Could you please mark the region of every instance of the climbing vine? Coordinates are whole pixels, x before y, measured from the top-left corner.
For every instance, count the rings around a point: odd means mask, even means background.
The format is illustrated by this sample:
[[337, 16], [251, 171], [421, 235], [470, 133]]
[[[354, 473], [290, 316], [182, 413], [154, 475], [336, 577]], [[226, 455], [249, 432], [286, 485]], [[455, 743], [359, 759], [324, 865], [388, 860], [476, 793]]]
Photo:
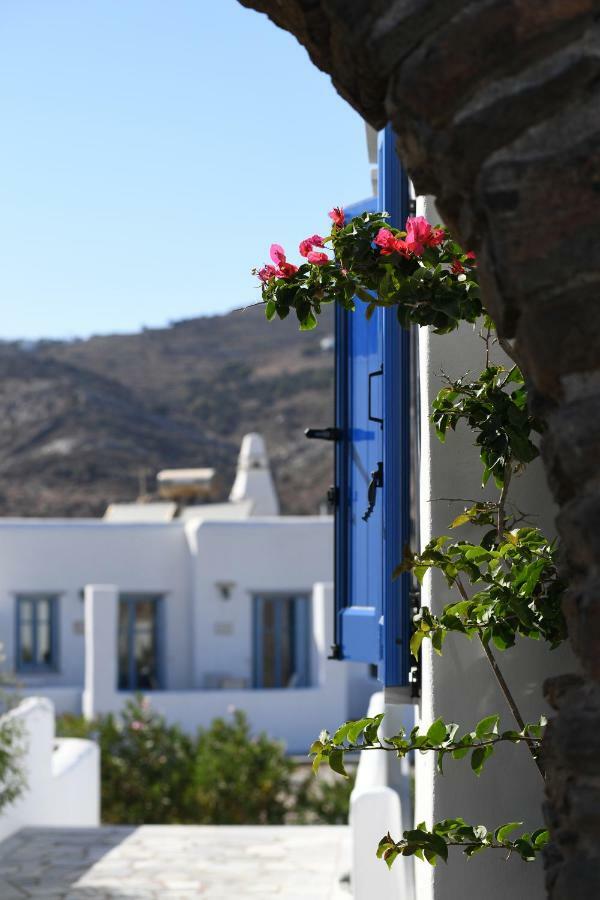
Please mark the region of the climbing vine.
[[[459, 725], [439, 718], [423, 731], [420, 727], [383, 737], [383, 715], [342, 724], [332, 736], [324, 730], [310, 748], [315, 773], [323, 763], [345, 777], [345, 754], [375, 750], [395, 753], [400, 759], [410, 753], [435, 753], [441, 774], [447, 756], [457, 761], [469, 755], [471, 770], [478, 776], [499, 743], [523, 744], [542, 778], [545, 774], [538, 754], [546, 722], [525, 723], [494, 654], [513, 646], [518, 638], [544, 640], [554, 649], [567, 637], [561, 602], [565, 587], [557, 571], [557, 547], [509, 503], [510, 484], [539, 453], [534, 438], [542, 432], [544, 424], [528, 411], [525, 380], [517, 363], [509, 367], [492, 364], [489, 350], [498, 342], [512, 359], [513, 348], [499, 339], [481, 301], [475, 254], [463, 250], [442, 226], [432, 226], [422, 217], [409, 217], [403, 230], [391, 228], [384, 213], [366, 213], [347, 221], [343, 209], [335, 208], [328, 214], [333, 222], [328, 236], [313, 235], [299, 243], [300, 265], [292, 264], [280, 244], [271, 245], [271, 262], [254, 272], [260, 280], [267, 319], [285, 318], [294, 310], [302, 330], [314, 329], [325, 304], [336, 303], [353, 312], [357, 302], [365, 304], [368, 319], [377, 307], [394, 307], [401, 326], [429, 326], [437, 335], [454, 331], [463, 321], [479, 327], [485, 351], [485, 367], [476, 379], [467, 374], [454, 380], [444, 375], [444, 385], [433, 402], [430, 419], [441, 442], [463, 421], [472, 432], [483, 465], [481, 484], [495, 483], [498, 500], [471, 503], [449, 525], [450, 532], [467, 524], [481, 528], [479, 543], [443, 535], [433, 538], [421, 552], [407, 546], [393, 576], [410, 571], [420, 583], [430, 569], [441, 572], [450, 596], [440, 601], [440, 616], [424, 605], [414, 617], [410, 649], [415, 657], [426, 639], [439, 655], [449, 632], [479, 641], [518, 728], [499, 730], [500, 715], [489, 715], [461, 735]], [[449, 847], [460, 847], [467, 856], [498, 848], [529, 862], [542, 850], [550, 837], [544, 828], [509, 839], [521, 822], [506, 823], [493, 830], [455, 818], [405, 831], [399, 840], [388, 834], [381, 840], [376, 854], [390, 866], [399, 855], [413, 855], [432, 864], [448, 858]]]

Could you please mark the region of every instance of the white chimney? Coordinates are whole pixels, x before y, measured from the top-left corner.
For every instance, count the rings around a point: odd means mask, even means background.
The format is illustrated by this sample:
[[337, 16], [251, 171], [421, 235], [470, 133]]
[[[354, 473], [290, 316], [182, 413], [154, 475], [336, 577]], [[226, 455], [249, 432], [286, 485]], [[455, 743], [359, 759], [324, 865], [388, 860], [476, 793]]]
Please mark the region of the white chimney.
[[236, 477], [229, 498], [233, 502], [252, 500], [252, 508], [251, 515], [258, 516], [279, 515], [279, 504], [272, 477], [264, 441], [261, 435], [253, 432], [244, 436], [239, 454]]

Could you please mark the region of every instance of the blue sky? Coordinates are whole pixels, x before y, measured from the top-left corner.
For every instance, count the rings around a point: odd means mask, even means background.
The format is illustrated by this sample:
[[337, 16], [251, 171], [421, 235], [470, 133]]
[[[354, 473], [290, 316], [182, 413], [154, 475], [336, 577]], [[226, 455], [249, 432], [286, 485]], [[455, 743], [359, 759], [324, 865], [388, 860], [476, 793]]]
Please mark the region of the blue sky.
[[295, 40], [264, 17], [227, 0], [0, 0], [0, 105], [3, 137], [0, 143], [0, 338], [77, 336], [158, 326], [172, 320], [223, 311], [256, 301], [259, 296], [249, 269], [267, 260], [270, 242], [280, 242], [295, 258], [299, 239], [327, 228], [327, 209], [368, 196], [370, 189], [363, 125], [358, 115], [336, 94], [327, 76], [317, 70]]

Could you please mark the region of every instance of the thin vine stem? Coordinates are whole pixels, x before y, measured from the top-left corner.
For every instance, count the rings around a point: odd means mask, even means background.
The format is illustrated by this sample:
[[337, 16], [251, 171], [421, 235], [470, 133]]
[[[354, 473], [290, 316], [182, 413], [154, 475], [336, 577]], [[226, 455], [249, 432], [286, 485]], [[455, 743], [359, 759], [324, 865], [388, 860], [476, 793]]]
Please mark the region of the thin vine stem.
[[[500, 669], [488, 642], [483, 639], [482, 635], [478, 633], [479, 640], [500, 689], [511, 711], [511, 712], [521, 731], [525, 728], [525, 722], [514, 697]], [[543, 780], [545, 780], [545, 772], [540, 762], [536, 757], [531, 746], [527, 744], [533, 760]], [[455, 583], [459, 592], [464, 600], [469, 600], [468, 594], [457, 576]]]
[[[457, 742], [453, 742], [447, 745], [439, 747], [426, 747], [410, 746], [400, 752], [404, 755], [417, 750], [421, 752], [440, 752], [449, 753], [455, 750], [469, 750], [490, 745], [494, 745], [503, 742], [516, 743], [518, 739], [506, 738], [499, 735], [495, 738], [483, 740], [470, 744], [461, 744]], [[389, 739], [384, 738], [385, 743], [371, 745], [351, 744], [347, 746], [341, 745], [333, 745], [333, 749], [342, 750], [346, 753], [371, 750], [383, 750], [387, 752], [398, 752], [398, 748], [393, 745], [388, 743]], [[526, 743], [530, 746], [536, 747], [541, 745], [542, 739], [529, 736], [521, 736], [518, 740]]]

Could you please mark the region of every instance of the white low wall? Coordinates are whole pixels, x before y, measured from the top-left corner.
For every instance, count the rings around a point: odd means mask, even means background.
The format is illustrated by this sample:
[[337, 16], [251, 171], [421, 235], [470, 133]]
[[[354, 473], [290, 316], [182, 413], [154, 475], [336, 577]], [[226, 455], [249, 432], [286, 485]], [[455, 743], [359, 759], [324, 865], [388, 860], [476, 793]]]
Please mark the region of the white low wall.
[[44, 697], [52, 703], [56, 715], [67, 713], [79, 715], [82, 711], [82, 686], [55, 686], [43, 683], [36, 685], [22, 685], [18, 683], [13, 687], [2, 687], [5, 692], [17, 695], [21, 700], [33, 697]]
[[[352, 838], [352, 887], [354, 900], [371, 900], [376, 897], [398, 900], [413, 900], [414, 894], [413, 858], [399, 857], [389, 871], [385, 862], [375, 857], [379, 841], [388, 831], [398, 838], [412, 823], [412, 816], [408, 762], [384, 751], [363, 751], [360, 757], [355, 786], [350, 799], [350, 822]], [[382, 735], [392, 735], [400, 725], [411, 727], [414, 714], [412, 707], [392, 706], [384, 703], [383, 692], [374, 694], [369, 705], [368, 716], [373, 717], [383, 712], [385, 716], [381, 731]]]
[[46, 698], [28, 698], [7, 715], [21, 723], [25, 751], [22, 762], [27, 784], [26, 790], [16, 802], [0, 812], [0, 841], [26, 826], [52, 826], [89, 827], [98, 825], [100, 816], [100, 763], [98, 747], [91, 741], [76, 739], [55, 740], [53, 704]]

